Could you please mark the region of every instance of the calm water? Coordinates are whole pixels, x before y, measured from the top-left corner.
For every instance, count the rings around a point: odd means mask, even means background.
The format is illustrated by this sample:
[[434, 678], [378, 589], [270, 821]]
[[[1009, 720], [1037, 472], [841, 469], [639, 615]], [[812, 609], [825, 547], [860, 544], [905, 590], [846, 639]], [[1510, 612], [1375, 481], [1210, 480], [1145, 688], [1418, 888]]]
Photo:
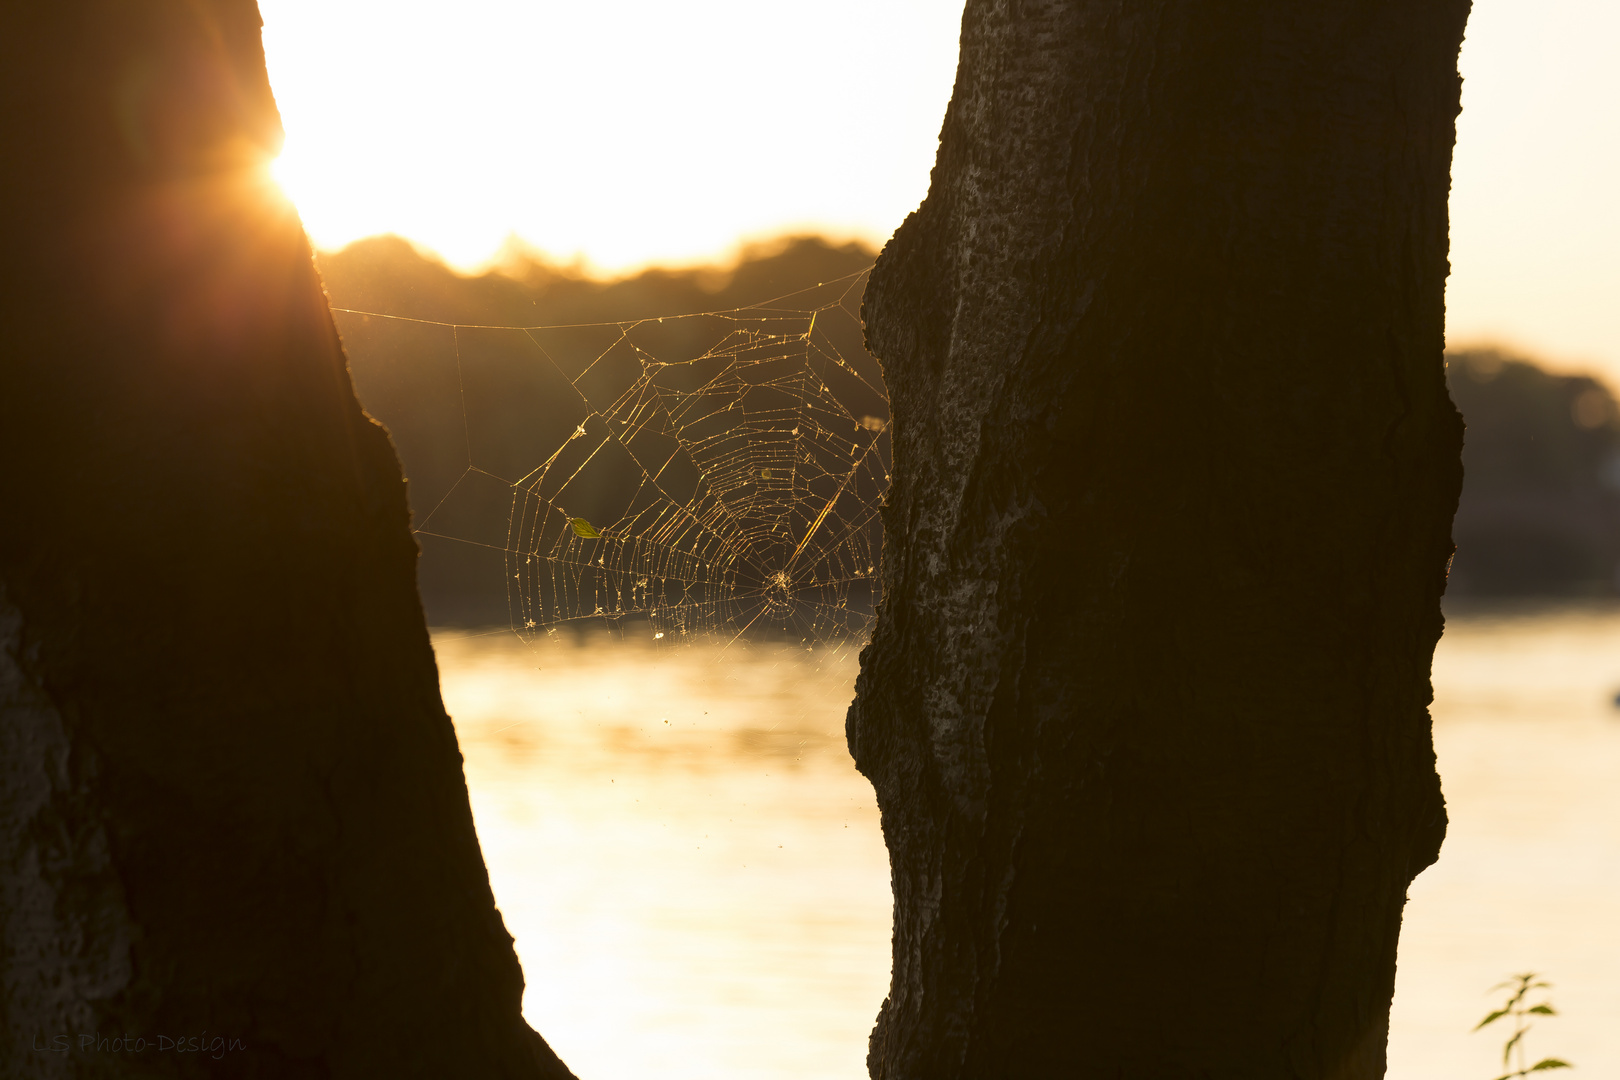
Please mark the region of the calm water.
[[1591, 609], [1536, 614], [1452, 617], [1435, 659], [1435, 739], [1451, 823], [1440, 861], [1413, 882], [1404, 923], [1391, 1032], [1389, 1076], [1394, 1080], [1486, 1080], [1499, 1075], [1501, 1036], [1467, 1033], [1494, 1003], [1483, 991], [1512, 972], [1541, 971], [1555, 984], [1551, 998], [1563, 1015], [1539, 1022], [1527, 1039], [1532, 1059], [1558, 1055], [1578, 1066], [1572, 1077], [1620, 1077], [1620, 711], [1611, 704], [1620, 686], [1620, 612]]
[[[447, 702], [462, 741], [475, 815], [498, 901], [526, 969], [526, 1014], [583, 1080], [864, 1077], [865, 1039], [888, 984], [889, 901], [887, 864], [870, 787], [854, 770], [842, 743], [842, 722], [855, 671], [854, 655], [769, 647], [648, 651], [623, 644], [525, 646], [510, 635], [435, 637]], [[1491, 1003], [1484, 990], [1514, 970], [1546, 971], [1563, 1014], [1530, 1034], [1530, 1052], [1568, 1057], [1586, 1077], [1620, 1075], [1620, 712], [1609, 703], [1620, 686], [1620, 614], [1595, 609], [1453, 618], [1436, 660], [1436, 740], [1453, 824], [1441, 861], [1411, 888], [1389, 1050], [1394, 1080], [1486, 1080], [1500, 1073], [1492, 1036], [1467, 1034]]]

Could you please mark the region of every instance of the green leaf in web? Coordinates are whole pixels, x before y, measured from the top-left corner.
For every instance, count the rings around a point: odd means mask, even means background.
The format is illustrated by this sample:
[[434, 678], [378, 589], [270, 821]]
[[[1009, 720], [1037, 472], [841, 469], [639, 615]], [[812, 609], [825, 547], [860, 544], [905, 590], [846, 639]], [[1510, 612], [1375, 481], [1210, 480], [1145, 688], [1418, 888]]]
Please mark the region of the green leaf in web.
[[570, 522], [572, 529], [576, 536], [588, 539], [599, 538], [601, 534], [589, 521], [581, 517], [571, 517]]

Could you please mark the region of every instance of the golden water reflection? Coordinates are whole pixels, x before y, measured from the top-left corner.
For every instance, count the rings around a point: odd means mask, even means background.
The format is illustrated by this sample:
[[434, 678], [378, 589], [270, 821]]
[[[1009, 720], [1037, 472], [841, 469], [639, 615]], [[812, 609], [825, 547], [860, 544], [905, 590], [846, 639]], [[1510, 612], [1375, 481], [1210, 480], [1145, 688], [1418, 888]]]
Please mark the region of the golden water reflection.
[[841, 731], [856, 668], [853, 652], [763, 646], [651, 650], [614, 642], [555, 643], [533, 651], [508, 634], [479, 637], [443, 634], [435, 636], [445, 695], [462, 743], [475, 817], [497, 899], [526, 971], [525, 1015], [581, 1078], [862, 1077], [866, 1039], [887, 987], [890, 914], [888, 868], [870, 785], [852, 767]]
[[1451, 825], [1439, 860], [1411, 886], [1401, 942], [1389, 1056], [1391, 1080], [1480, 1080], [1500, 1074], [1502, 1036], [1469, 1030], [1494, 1004], [1486, 989], [1517, 971], [1541, 971], [1555, 984], [1551, 997], [1562, 1015], [1540, 1019], [1527, 1039], [1531, 1057], [1558, 1056], [1577, 1065], [1576, 1077], [1620, 1076], [1620, 711], [1612, 704], [1620, 685], [1620, 614], [1610, 606], [1451, 615], [1435, 661], [1435, 741]]
[[[888, 984], [890, 911], [887, 865], [869, 784], [852, 769], [841, 728], [857, 664], [852, 653], [767, 647], [647, 651], [619, 643], [554, 644], [533, 652], [509, 634], [435, 636], [447, 704], [461, 737], [475, 814], [496, 895], [529, 979], [525, 1013], [583, 1080], [863, 1077], [866, 1037]], [[1620, 1074], [1620, 711], [1609, 703], [1620, 686], [1620, 614], [1611, 609], [1453, 615], [1435, 661], [1437, 751], [1452, 823], [1441, 861], [1413, 883], [1402, 940], [1390, 1045], [1391, 1080], [1474, 1080], [1498, 1074], [1499, 1042], [1468, 1031], [1491, 1003], [1483, 991], [1512, 971], [1546, 971], [1562, 1014], [1531, 1033], [1531, 1053], [1569, 1058], [1588, 1076]]]

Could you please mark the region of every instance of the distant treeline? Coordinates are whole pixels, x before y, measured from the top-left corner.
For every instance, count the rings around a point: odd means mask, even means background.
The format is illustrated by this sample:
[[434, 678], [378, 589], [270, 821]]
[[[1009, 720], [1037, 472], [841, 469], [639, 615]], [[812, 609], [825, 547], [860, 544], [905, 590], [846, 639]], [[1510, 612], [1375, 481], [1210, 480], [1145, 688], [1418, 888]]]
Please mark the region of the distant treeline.
[[1457, 546], [1447, 592], [1453, 596], [1612, 595], [1620, 590], [1620, 411], [1609, 387], [1589, 376], [1551, 374], [1529, 360], [1493, 350], [1470, 350], [1448, 355], [1448, 384], [1466, 423], [1463, 495], [1453, 531]]
[[[332, 306], [460, 325], [461, 329], [338, 312], [336, 317], [362, 404], [392, 432], [408, 481], [422, 549], [419, 578], [429, 621], [436, 625], [502, 625], [511, 621], [507, 587], [511, 489], [495, 478], [524, 478], [568, 439], [579, 419], [579, 400], [557, 365], [573, 377], [619, 335], [615, 324], [702, 312], [731, 311], [810, 289], [785, 306], [818, 306], [841, 289], [815, 289], [869, 269], [877, 253], [860, 244], [835, 245], [818, 238], [791, 238], [745, 251], [733, 267], [651, 271], [607, 282], [531, 259], [515, 259], [482, 276], [461, 276], [397, 238], [376, 238], [319, 258]], [[671, 319], [637, 338], [655, 341], [659, 360], [690, 359], [715, 344], [715, 321]], [[816, 338], [856, 362], [880, 385], [881, 376], [863, 348], [857, 321], [845, 317], [818, 320]], [[614, 519], [623, 490], [634, 490], [638, 477], [627, 471], [604, 490], [598, 503], [570, 498], [569, 511], [600, 523]], [[877, 398], [846, 402], [856, 414], [887, 418], [886, 404]], [[572, 328], [533, 334], [482, 328], [515, 326]], [[851, 281], [850, 307], [859, 304], [860, 282]]]
[[[507, 499], [482, 473], [468, 479], [469, 459], [502, 475], [520, 475], [557, 445], [557, 378], [522, 337], [342, 314], [337, 316], [362, 404], [391, 430], [405, 468], [418, 521], [433, 512], [434, 535], [423, 536], [420, 578], [429, 619], [433, 624], [500, 625], [509, 622], [502, 543]], [[1467, 423], [1464, 494], [1454, 530], [1458, 546], [1447, 593], [1454, 597], [1611, 595], [1620, 589], [1620, 413], [1610, 389], [1593, 378], [1550, 374], [1529, 360], [1487, 349], [1448, 355], [1450, 390]], [[460, 275], [396, 237], [364, 240], [318, 260], [333, 306], [467, 326], [557, 326], [610, 323], [744, 307], [863, 271], [876, 253], [861, 244], [834, 245], [815, 237], [792, 238], [744, 252], [734, 266], [650, 271], [604, 281], [534, 259], [516, 258], [481, 276]], [[592, 330], [582, 329], [576, 346], [584, 353], [593, 348]], [[679, 353], [680, 325], [672, 324], [666, 337]], [[858, 354], [861, 343], [852, 337], [839, 350]]]

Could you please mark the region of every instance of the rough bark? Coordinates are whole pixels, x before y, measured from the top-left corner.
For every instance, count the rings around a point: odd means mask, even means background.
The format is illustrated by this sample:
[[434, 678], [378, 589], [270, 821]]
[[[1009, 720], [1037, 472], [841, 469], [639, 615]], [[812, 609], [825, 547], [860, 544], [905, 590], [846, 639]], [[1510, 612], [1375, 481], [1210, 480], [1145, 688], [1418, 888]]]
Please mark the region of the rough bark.
[[882, 252], [865, 298], [869, 348], [883, 361], [893, 404], [895, 469], [885, 517], [885, 602], [847, 723], [851, 752], [878, 792], [895, 888], [894, 980], [871, 1040], [873, 1077], [1376, 1077], [1382, 1075], [1400, 917], [1408, 882], [1435, 858], [1446, 826], [1426, 708], [1460, 474], [1461, 422], [1446, 393], [1442, 360], [1449, 162], [1461, 86], [1455, 69], [1468, 0], [1210, 3], [1191, 0], [968, 0], [958, 74], [927, 199]]
[[358, 408], [301, 227], [264, 172], [280, 137], [252, 0], [2, 2], [0, 24], [0, 194], [8, 211], [5, 286], [0, 292], [0, 618], [0, 1071], [8, 1076], [565, 1077], [570, 1074], [520, 1017], [522, 975], [491, 894], [416, 592], [405, 488], [386, 433]]

